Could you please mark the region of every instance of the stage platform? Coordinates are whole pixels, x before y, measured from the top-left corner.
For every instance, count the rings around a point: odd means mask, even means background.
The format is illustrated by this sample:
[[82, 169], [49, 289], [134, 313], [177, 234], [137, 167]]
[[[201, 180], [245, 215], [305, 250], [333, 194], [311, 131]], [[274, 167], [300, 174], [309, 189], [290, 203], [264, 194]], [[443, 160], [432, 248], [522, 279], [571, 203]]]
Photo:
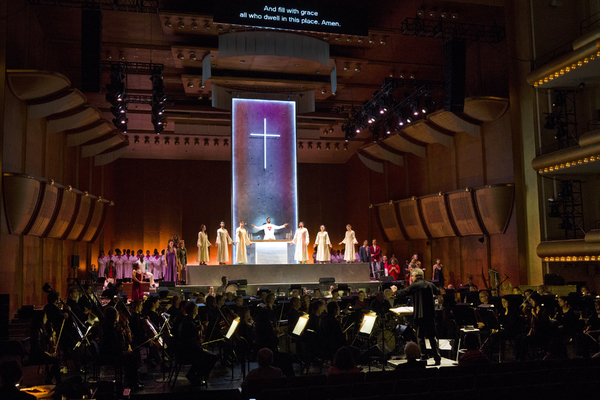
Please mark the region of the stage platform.
[[336, 264], [269, 264], [221, 265], [201, 265], [187, 264], [187, 284], [193, 286], [221, 286], [221, 276], [227, 276], [228, 280], [235, 280], [246, 279], [249, 285], [278, 285], [301, 284], [318, 284], [320, 278], [329, 277], [334, 277], [337, 283], [361, 283], [370, 282], [369, 275], [369, 263]]

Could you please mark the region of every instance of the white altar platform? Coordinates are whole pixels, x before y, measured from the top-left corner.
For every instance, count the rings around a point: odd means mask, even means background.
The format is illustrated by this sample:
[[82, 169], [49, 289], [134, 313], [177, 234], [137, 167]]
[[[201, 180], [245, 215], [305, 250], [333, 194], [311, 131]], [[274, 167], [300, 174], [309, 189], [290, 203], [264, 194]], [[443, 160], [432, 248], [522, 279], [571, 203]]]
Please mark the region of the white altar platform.
[[[295, 245], [290, 245], [290, 240], [252, 240], [252, 246], [247, 246], [246, 249], [248, 260], [248, 264], [294, 264]], [[232, 254], [236, 254], [236, 246], [233, 246], [233, 250]]]
[[226, 275], [229, 280], [247, 279], [248, 285], [299, 284], [311, 284], [318, 283], [320, 278], [334, 277], [337, 283], [360, 283], [369, 282], [369, 263], [335, 264], [256, 264], [234, 265], [203, 265], [187, 264], [188, 285], [205, 286], [221, 286], [221, 277]]

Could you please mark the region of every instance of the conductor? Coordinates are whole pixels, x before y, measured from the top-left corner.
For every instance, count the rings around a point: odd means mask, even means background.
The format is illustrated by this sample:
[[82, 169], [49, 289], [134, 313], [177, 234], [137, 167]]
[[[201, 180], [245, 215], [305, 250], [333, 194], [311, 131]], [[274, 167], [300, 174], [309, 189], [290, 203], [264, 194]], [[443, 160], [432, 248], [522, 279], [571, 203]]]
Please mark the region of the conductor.
[[413, 295], [414, 315], [414, 323], [416, 328], [419, 345], [423, 356], [422, 359], [427, 360], [427, 353], [424, 338], [429, 339], [436, 366], [441, 364], [441, 357], [439, 353], [436, 336], [435, 319], [434, 296], [439, 295], [439, 289], [432, 283], [425, 280], [423, 270], [419, 268], [413, 268], [412, 273], [413, 283], [406, 288], [397, 291], [397, 295], [404, 296], [409, 295]]

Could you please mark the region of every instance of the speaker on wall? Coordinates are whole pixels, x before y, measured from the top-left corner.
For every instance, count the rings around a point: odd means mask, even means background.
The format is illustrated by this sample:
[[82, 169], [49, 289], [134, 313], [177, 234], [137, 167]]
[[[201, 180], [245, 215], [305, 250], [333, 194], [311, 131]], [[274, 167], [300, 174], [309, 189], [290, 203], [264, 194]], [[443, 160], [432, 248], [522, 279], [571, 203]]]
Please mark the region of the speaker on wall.
[[463, 39], [450, 38], [443, 46], [443, 66], [445, 91], [444, 110], [454, 112], [463, 112], [464, 108], [466, 73], [466, 47]]
[[82, 88], [82, 92], [89, 92], [100, 93], [102, 89], [101, 64], [101, 50], [102, 28], [102, 11], [99, 4], [97, 8], [82, 8], [81, 31], [81, 66]]
[[71, 258], [71, 266], [73, 269], [77, 269], [79, 266], [79, 255], [72, 255]]

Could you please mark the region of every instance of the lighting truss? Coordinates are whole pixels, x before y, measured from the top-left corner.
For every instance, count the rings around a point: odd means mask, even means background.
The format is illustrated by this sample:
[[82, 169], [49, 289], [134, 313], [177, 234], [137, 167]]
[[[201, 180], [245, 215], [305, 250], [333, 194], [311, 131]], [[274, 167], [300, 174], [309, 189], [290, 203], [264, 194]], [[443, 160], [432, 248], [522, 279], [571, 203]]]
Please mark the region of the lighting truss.
[[499, 43], [505, 39], [505, 28], [497, 25], [482, 25], [452, 21], [430, 20], [416, 17], [414, 18], [406, 18], [402, 21], [400, 31], [402, 35], [435, 38], [447, 38], [451, 37], [474, 41], [482, 41], [490, 43]]

